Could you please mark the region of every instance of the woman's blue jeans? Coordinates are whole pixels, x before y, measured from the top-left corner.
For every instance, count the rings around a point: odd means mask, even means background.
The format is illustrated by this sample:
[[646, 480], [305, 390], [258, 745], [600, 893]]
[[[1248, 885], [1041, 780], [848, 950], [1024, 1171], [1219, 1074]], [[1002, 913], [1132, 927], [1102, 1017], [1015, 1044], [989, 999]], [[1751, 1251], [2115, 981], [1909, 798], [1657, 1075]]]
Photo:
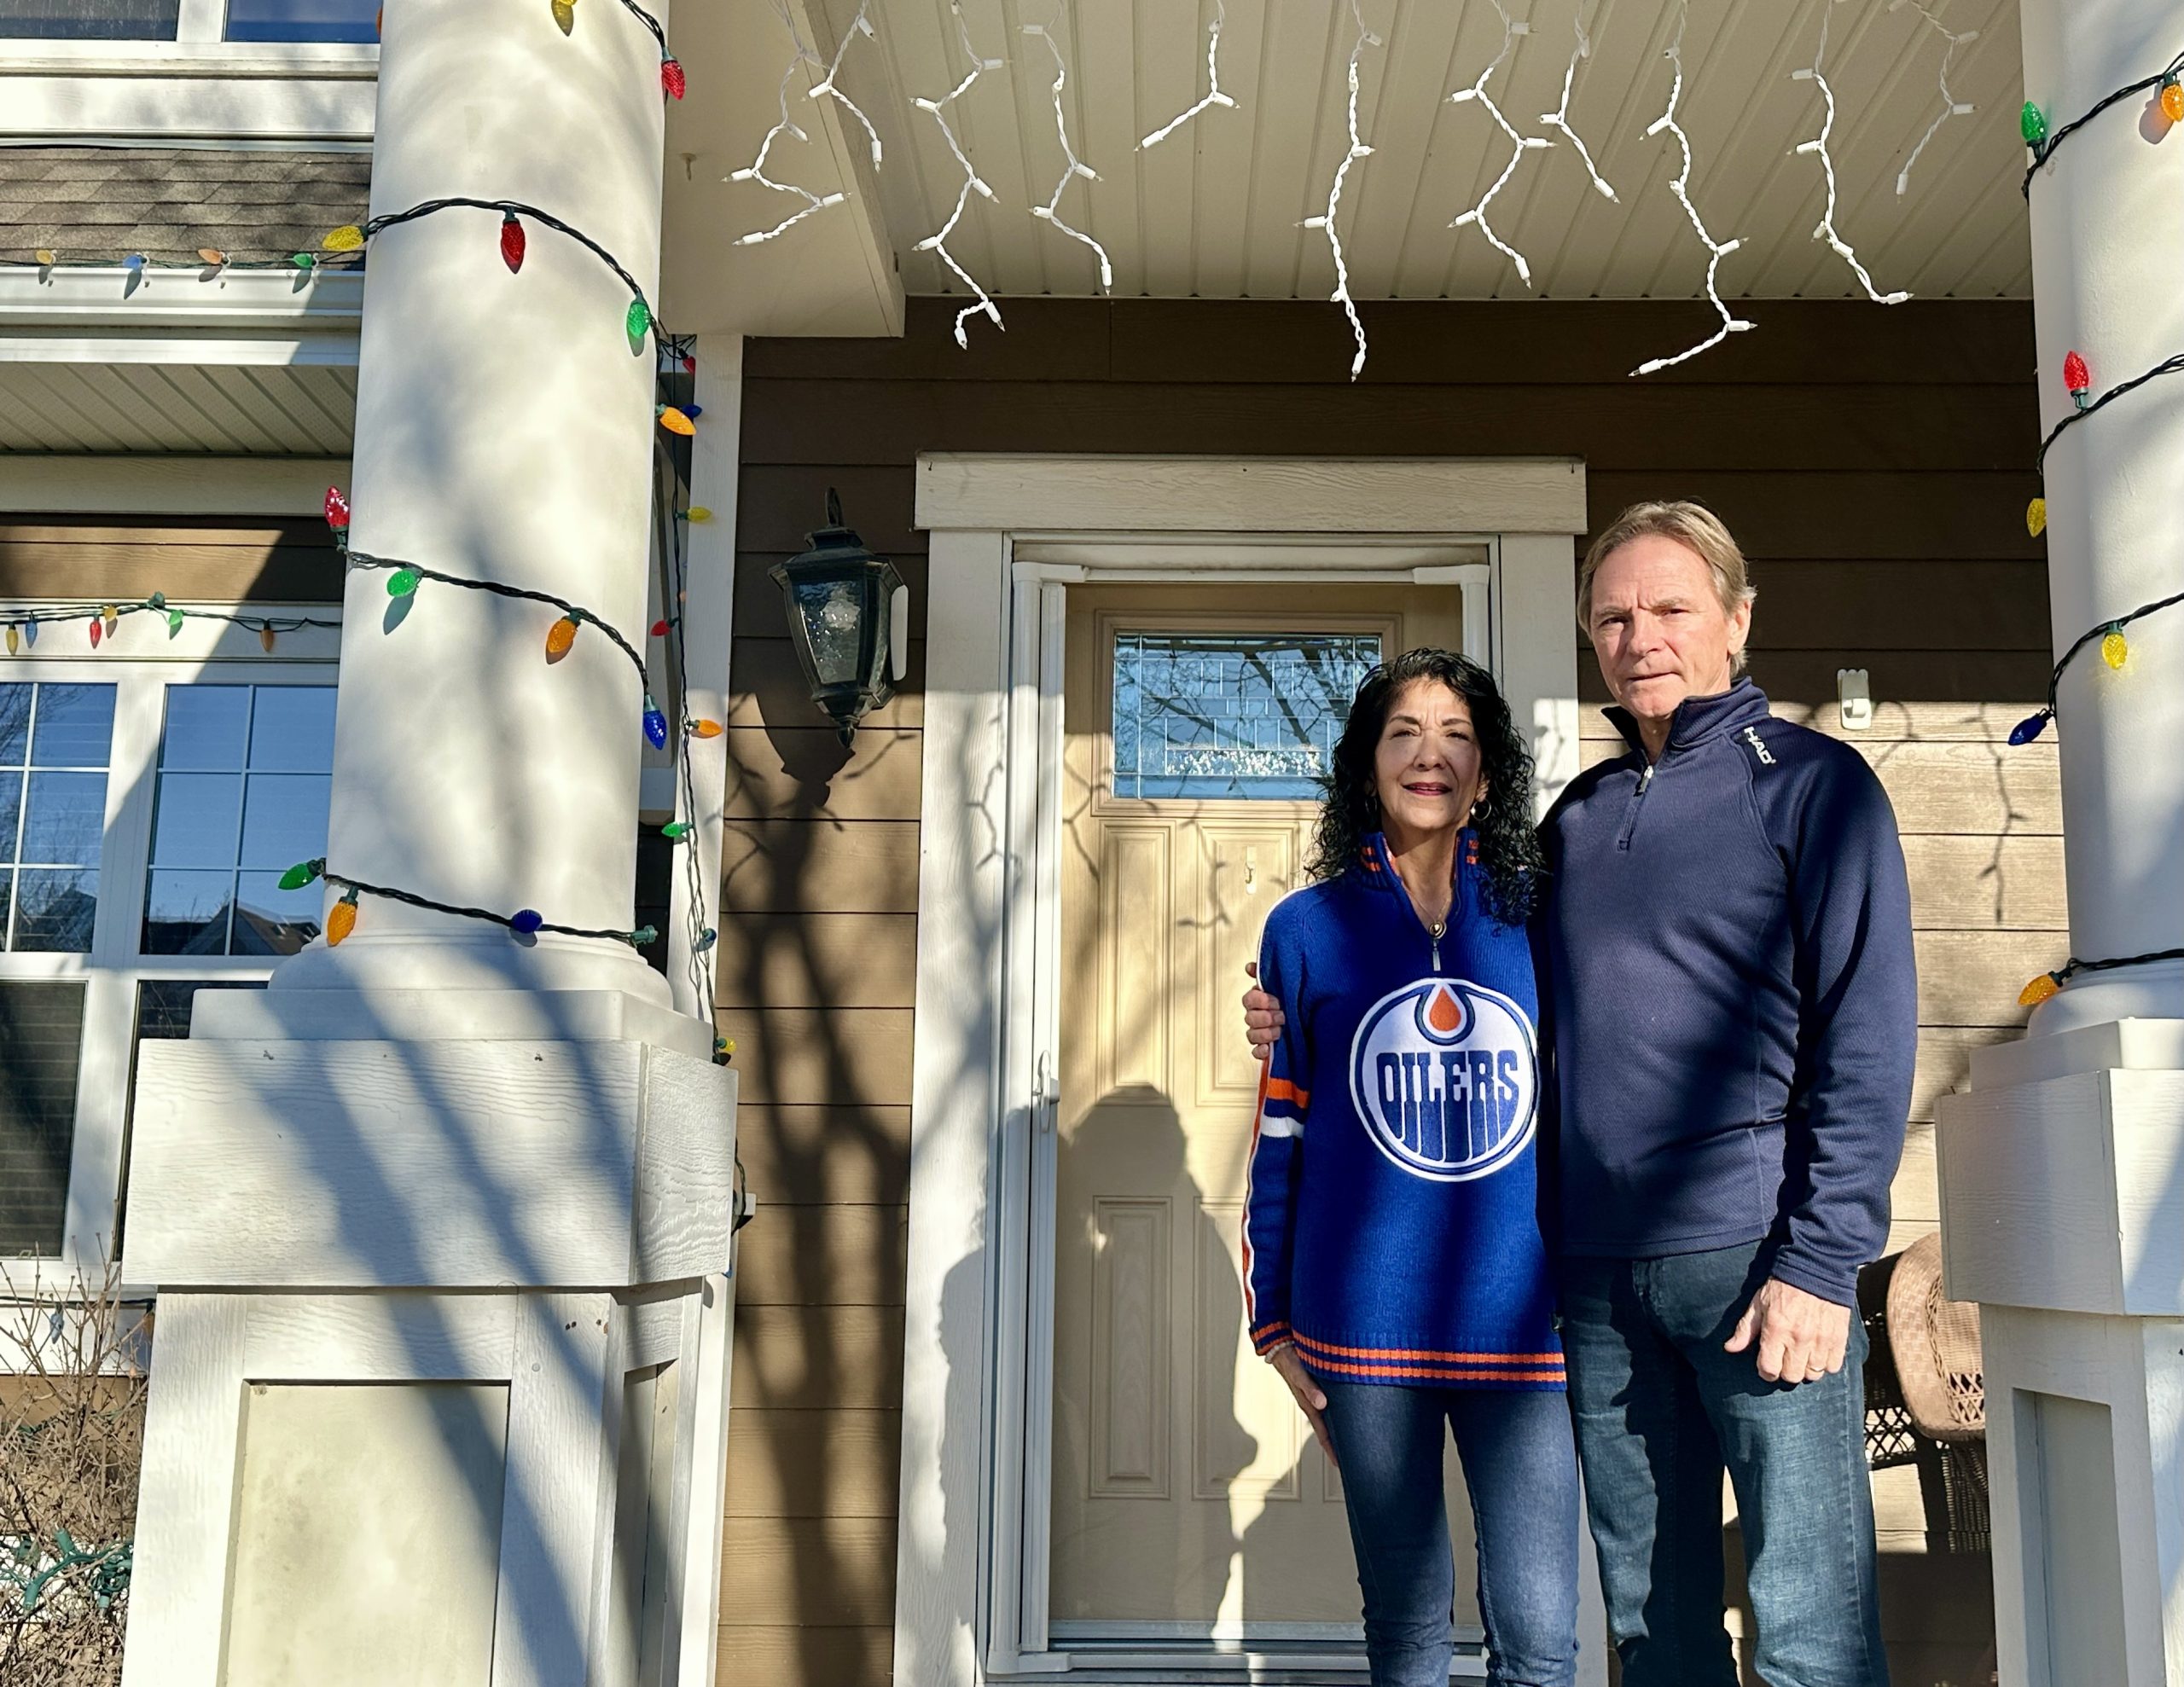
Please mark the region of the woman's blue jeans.
[[1443, 1471], [1445, 1425], [1454, 1432], [1477, 1528], [1479, 1602], [1487, 1638], [1490, 1681], [1500, 1687], [1567, 1687], [1575, 1680], [1579, 1525], [1577, 1474], [1567, 1402], [1563, 1394], [1349, 1383], [1319, 1377], [1328, 1402], [1325, 1416], [1339, 1462], [1358, 1570], [1373, 1687], [1447, 1687], [1451, 1658], [1454, 1572]]

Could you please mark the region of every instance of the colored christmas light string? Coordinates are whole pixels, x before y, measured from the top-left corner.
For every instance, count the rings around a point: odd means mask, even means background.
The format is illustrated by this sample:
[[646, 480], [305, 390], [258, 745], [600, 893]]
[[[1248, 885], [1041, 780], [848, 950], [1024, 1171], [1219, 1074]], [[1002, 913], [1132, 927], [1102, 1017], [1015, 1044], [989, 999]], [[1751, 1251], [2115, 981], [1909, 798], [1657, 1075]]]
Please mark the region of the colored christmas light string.
[[2065, 432], [2117, 399], [2160, 377], [2184, 371], [2184, 353], [2172, 355], [2156, 366], [2093, 397], [2084, 397], [2082, 387], [2072, 387], [2078, 406], [2059, 420], [2043, 439], [2036, 457], [2036, 470], [2044, 470], [2045, 460], [2053, 444]]
[[[398, 887], [378, 884], [330, 871], [323, 856], [293, 865], [282, 877], [279, 886], [285, 890], [299, 890], [322, 880], [346, 892], [327, 925], [329, 946], [338, 946], [353, 929], [356, 918], [353, 911], [358, 895], [367, 895], [415, 907], [499, 925], [522, 937], [547, 933], [587, 939], [612, 940], [640, 948], [657, 939], [657, 929], [648, 926], [629, 930], [579, 927], [547, 920], [532, 909], [520, 909], [511, 915], [485, 907], [443, 902]], [[343, 905], [352, 910], [346, 917], [340, 914]]]
[[1349, 0], [1359, 33], [1349, 56], [1347, 75], [1348, 149], [1335, 172], [1325, 213], [1305, 219], [1301, 227], [1325, 231], [1333, 258], [1338, 281], [1331, 299], [1342, 305], [1357, 345], [1350, 374], [1354, 382], [1361, 374], [1368, 356], [1367, 337], [1350, 288], [1350, 277], [1337, 222], [1342, 194], [1350, 167], [1373, 152], [1362, 141], [1359, 128], [1360, 59], [1367, 46], [1380, 47], [1384, 43], [1368, 28], [1359, 0]]
[[1688, 187], [1694, 159], [1689, 137], [1676, 118], [1685, 77], [1682, 51], [1688, 16], [1687, 0], [1679, 19], [1676, 32], [1665, 55], [1675, 69], [1667, 108], [1645, 132], [1648, 139], [1665, 131], [1674, 135], [1682, 151], [1682, 165], [1670, 190], [1683, 209], [1697, 235], [1710, 253], [1705, 278], [1707, 297], [1722, 320], [1714, 334], [1676, 356], [1650, 360], [1635, 369], [1634, 375], [1647, 375], [1681, 364], [1721, 344], [1730, 333], [1748, 331], [1755, 324], [1733, 315], [1718, 292], [1717, 277], [1720, 261], [1740, 247], [1741, 241], [1735, 237], [1725, 243], [1716, 242], [1691, 200]]
[[[623, 264], [595, 238], [556, 216], [527, 202], [447, 195], [372, 217], [362, 225], [351, 224], [335, 229], [323, 237], [322, 245], [331, 252], [358, 252], [385, 230], [456, 208], [478, 209], [502, 212], [503, 233], [511, 220], [528, 218], [577, 242], [605, 264], [629, 291], [631, 300], [624, 322], [633, 339], [650, 333], [658, 342], [664, 335], [648, 298]], [[510, 264], [512, 269], [520, 267], [520, 259]], [[503, 258], [508, 250], [504, 240]]]
[[735, 170], [723, 179], [730, 183], [754, 182], [769, 191], [799, 197], [804, 206], [770, 229], [745, 233], [734, 242], [738, 246], [754, 246], [775, 240], [824, 209], [845, 202], [848, 194], [840, 190], [822, 195], [800, 185], [775, 179], [767, 173], [769, 158], [775, 143], [785, 134], [808, 144], [810, 136], [789, 116], [789, 89], [799, 71], [808, 65], [827, 68], [805, 45], [790, 12], [777, 0], [773, 9], [792, 37], [793, 52], [777, 89], [778, 118], [762, 139], [752, 163]]
[[2184, 75], [2184, 53], [2178, 54], [2161, 71], [2112, 91], [2077, 118], [2050, 131], [2046, 116], [2034, 101], [2028, 100], [2021, 110], [2021, 136], [2034, 156], [2021, 181], [2021, 193], [2028, 198], [2032, 180], [2068, 137], [2119, 102], [2141, 92], [2159, 88], [2164, 92], [2164, 112], [2173, 124], [2184, 119], [2168, 96], [2169, 90], [2178, 85], [2180, 75]]
[[1105, 247], [1093, 236], [1072, 226], [1060, 216], [1059, 208], [1062, 197], [1073, 180], [1098, 181], [1098, 173], [1077, 157], [1069, 137], [1063, 96], [1067, 81], [1066, 66], [1060, 46], [1052, 32], [1052, 25], [1060, 21], [1062, 9], [1058, 3], [1049, 23], [1021, 26], [1022, 33], [1044, 39], [1054, 59], [1055, 76], [1051, 88], [1058, 138], [1065, 159], [1064, 170], [1046, 206], [1031, 207], [1031, 216], [1046, 222], [1069, 238], [1088, 246], [1098, 258], [1101, 287], [1111, 291], [1113, 282], [1112, 264]]
[[1796, 155], [1817, 157], [1822, 171], [1826, 187], [1826, 206], [1812, 239], [1825, 241], [1854, 273], [1870, 301], [1891, 306], [1908, 301], [1912, 294], [1900, 290], [1884, 294], [1878, 291], [1867, 270], [1834, 226], [1838, 200], [1837, 177], [1829, 145], [1837, 115], [1835, 96], [1823, 69], [1833, 8], [1842, 0], [1821, 0], [1821, 30], [1813, 65], [1792, 72], [1792, 81], [1813, 81], [1823, 98], [1825, 113], [1819, 136], [1796, 147]]
[[[624, 9], [640, 21], [653, 38], [660, 55], [660, 77], [664, 92], [676, 99], [682, 99], [688, 84], [681, 65], [670, 50], [664, 29], [657, 18], [634, 0], [619, 0]], [[555, 24], [566, 38], [573, 34], [576, 18], [575, 0], [549, 0], [549, 10]]]
[[1215, 17], [1209, 27], [1207, 55], [1209, 92], [1185, 111], [1146, 136], [1139, 142], [1139, 150], [1146, 150], [1165, 140], [1187, 123], [1213, 107], [1236, 108], [1239, 102], [1221, 90], [1218, 79], [1218, 50], [1221, 31], [1225, 22], [1225, 0], [1217, 0]]
[[630, 661], [642, 677], [647, 672], [643, 657], [613, 624], [590, 610], [550, 593], [490, 580], [457, 576], [403, 559], [383, 557], [344, 547], [347, 566], [357, 571], [385, 571], [390, 575], [388, 591], [391, 597], [414, 596], [420, 582], [431, 582], [511, 599], [542, 603], [560, 609], [566, 622], [597, 627]]
[[2021, 990], [2018, 1002], [2024, 1006], [2036, 1006], [2053, 998], [2073, 977], [2077, 975], [2184, 959], [2184, 948], [2174, 948], [2129, 956], [2086, 960], [2072, 957], [2060, 968], [2038, 975]]
[[1510, 258], [1528, 289], [1532, 285], [1530, 266], [1522, 253], [1506, 243], [1492, 227], [1487, 217], [1491, 204], [1513, 177], [1526, 150], [1550, 148], [1553, 143], [1542, 137], [1522, 135], [1509, 121], [1492, 96], [1486, 91], [1488, 82], [1509, 58], [1518, 38], [1530, 33], [1530, 24], [1513, 21], [1502, 0], [1490, 0], [1504, 29], [1501, 49], [1472, 84], [1448, 96], [1448, 104], [1460, 105], [1477, 101], [1510, 141], [1513, 150], [1507, 165], [1480, 200], [1448, 224], [1452, 230], [1475, 224], [1493, 247]]
[[959, 142], [944, 108], [957, 101], [986, 72], [1004, 68], [1004, 60], [982, 58], [976, 51], [959, 0], [951, 0], [950, 10], [957, 28], [960, 44], [973, 67], [956, 86], [938, 99], [916, 97], [912, 103], [933, 117], [965, 177], [951, 214], [938, 232], [916, 244], [915, 252], [934, 252], [947, 268], [976, 294], [976, 302], [957, 311], [953, 335], [960, 349], [969, 348], [966, 324], [972, 316], [985, 314], [997, 328], [1007, 331], [999, 310], [994, 300], [950, 252], [945, 242], [959, 225], [973, 191], [989, 200], [996, 198], [993, 190], [978, 174]]
[[255, 616], [169, 604], [164, 593], [155, 592], [145, 599], [131, 601], [89, 602], [41, 609], [2, 617], [7, 653], [13, 656], [37, 646], [40, 628], [84, 623], [93, 650], [113, 637], [120, 620], [138, 614], [154, 614], [165, 620], [170, 638], [178, 635], [189, 620], [216, 621], [258, 631], [263, 647], [270, 652], [278, 635], [312, 628], [338, 630], [343, 623], [340, 619], [310, 616]]
[[1973, 104], [1959, 101], [1950, 88], [1949, 77], [1958, 50], [1979, 38], [1979, 31], [1954, 32], [1942, 24], [1936, 14], [1920, 0], [1891, 0], [1889, 9], [1892, 12], [1908, 4], [1946, 43], [1937, 73], [1937, 84], [1942, 108], [1913, 149], [1898, 174], [1895, 192], [1899, 198], [1906, 194], [1911, 172], [1930, 142], [1952, 118], [1973, 114], [1977, 108]]
[[2013, 728], [2008, 742], [2019, 747], [2042, 737], [2048, 722], [2057, 718], [2059, 684], [2065, 671], [2081, 652], [2099, 641], [2106, 663], [2112, 670], [2122, 670], [2129, 660], [2129, 646], [2123, 629], [2138, 620], [2184, 603], [2184, 590], [2140, 606], [2122, 616], [2099, 623], [2078, 637], [2053, 665], [2043, 707]]
[[1539, 121], [1563, 134], [1571, 143], [1586, 168], [1594, 188], [1611, 201], [1620, 202], [1613, 188], [1600, 173], [1589, 148], [1569, 122], [1569, 110], [1576, 72], [1581, 61], [1589, 60], [1593, 48], [1586, 26], [1583, 0], [1579, 0], [1575, 19], [1576, 42], [1564, 78], [1560, 103], [1554, 113], [1542, 114]]

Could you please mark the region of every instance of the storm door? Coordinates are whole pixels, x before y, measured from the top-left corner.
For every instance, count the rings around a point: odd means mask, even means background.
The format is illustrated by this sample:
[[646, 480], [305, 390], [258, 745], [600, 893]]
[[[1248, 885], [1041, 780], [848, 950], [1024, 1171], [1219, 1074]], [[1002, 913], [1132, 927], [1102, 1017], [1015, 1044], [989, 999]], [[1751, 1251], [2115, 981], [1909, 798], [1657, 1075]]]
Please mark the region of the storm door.
[[[1045, 1629], [1053, 1649], [1169, 1660], [1347, 1655], [1357, 1638], [1358, 1592], [1338, 1480], [1275, 1372], [1253, 1354], [1245, 1325], [1239, 1242], [1258, 1070], [1241, 1040], [1238, 1000], [1269, 909], [1305, 880], [1320, 788], [1357, 681], [1382, 655], [1429, 643], [1461, 648], [1467, 623], [1460, 586], [1329, 583], [1072, 588], [1048, 658], [1062, 656], [1054, 1032], [1059, 1076], [1053, 1104], [1049, 1220], [1031, 1240], [1051, 1263], [1051, 1388]], [[1476, 1633], [1468, 1522], [1455, 1520], [1459, 1624]]]

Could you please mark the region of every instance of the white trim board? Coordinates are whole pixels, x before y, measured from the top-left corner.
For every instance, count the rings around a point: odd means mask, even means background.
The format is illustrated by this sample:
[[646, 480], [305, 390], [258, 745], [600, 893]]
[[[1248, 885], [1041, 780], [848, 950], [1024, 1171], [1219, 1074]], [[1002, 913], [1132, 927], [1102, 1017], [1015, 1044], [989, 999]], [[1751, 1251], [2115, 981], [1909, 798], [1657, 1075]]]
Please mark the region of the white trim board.
[[1586, 530], [1583, 464], [1574, 459], [1340, 459], [932, 454], [919, 458], [915, 525], [921, 528], [1050, 534], [1071, 532], [1479, 536], [1513, 533], [1579, 534]]
[[[1046, 814], [1034, 747], [1053, 700], [1040, 694], [1037, 656], [1058, 635], [1060, 604], [1072, 580], [1237, 578], [1233, 564], [1278, 577], [1312, 570], [1347, 578], [1491, 567], [1492, 646], [1513, 709], [1532, 725], [1545, 801], [1577, 770], [1574, 536], [1585, 525], [1582, 463], [928, 456], [919, 460], [917, 524], [931, 530], [903, 1412], [895, 1637], [897, 1679], [963, 1687], [1025, 1669], [1072, 1673], [1122, 1666], [1084, 1650], [1040, 1650], [1018, 1601], [1026, 1549], [1001, 1467], [1037, 1456], [1023, 1411], [1022, 1338], [998, 1339], [1003, 1301], [1027, 1313], [1023, 1267], [1042, 1096], [1031, 1022], [1005, 1006], [1030, 986], [1040, 946], [1024, 893], [1040, 871], [1024, 817]], [[1230, 571], [1206, 565], [1214, 535], [1228, 543]], [[1242, 1658], [1216, 1678], [1243, 1679]]]
[[[195, 267], [163, 267], [136, 275], [116, 263], [76, 263], [65, 249], [50, 270], [15, 264], [0, 270], [0, 319], [9, 328], [166, 330], [212, 328], [234, 336], [266, 330], [289, 335], [322, 331], [346, 336], [353, 363], [355, 336], [361, 320], [364, 281], [361, 270], [226, 270], [210, 275]], [[174, 359], [179, 362], [214, 362], [225, 360], [201, 354]]]
[[191, 455], [98, 455], [0, 454], [0, 513], [49, 513], [246, 516], [319, 514], [328, 485], [347, 485], [351, 465], [346, 458], [204, 457]]

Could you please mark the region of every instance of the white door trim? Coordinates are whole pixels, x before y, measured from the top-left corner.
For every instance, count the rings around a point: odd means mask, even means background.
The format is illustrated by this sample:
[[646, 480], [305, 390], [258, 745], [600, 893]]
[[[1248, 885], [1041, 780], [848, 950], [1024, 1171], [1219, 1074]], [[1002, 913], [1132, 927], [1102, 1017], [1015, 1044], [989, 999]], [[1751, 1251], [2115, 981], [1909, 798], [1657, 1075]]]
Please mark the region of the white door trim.
[[1039, 830], [1054, 809], [1042, 791], [1041, 722], [1058, 704], [1038, 681], [1071, 580], [1239, 578], [1176, 544], [1173, 535], [1220, 536], [1236, 559], [1296, 578], [1270, 562], [1311, 535], [1376, 536], [1384, 544], [1321, 543], [1312, 573], [1415, 579], [1414, 570], [1493, 568], [1491, 647], [1517, 718], [1531, 722], [1545, 801], [1577, 772], [1576, 628], [1571, 609], [1574, 535], [1584, 527], [1583, 467], [1576, 463], [1013, 457], [920, 459], [917, 523], [931, 529], [925, 730], [895, 1679], [944, 1687], [1077, 1670], [1092, 1660], [1019, 1645], [1025, 1632], [1019, 1507], [1000, 1517], [997, 1464], [1028, 1469], [1021, 1335], [1037, 1288], [1022, 1269], [1031, 1220], [1032, 1159], [1046, 1122], [1037, 1086], [1035, 1028], [1042, 955], [1036, 913]]

